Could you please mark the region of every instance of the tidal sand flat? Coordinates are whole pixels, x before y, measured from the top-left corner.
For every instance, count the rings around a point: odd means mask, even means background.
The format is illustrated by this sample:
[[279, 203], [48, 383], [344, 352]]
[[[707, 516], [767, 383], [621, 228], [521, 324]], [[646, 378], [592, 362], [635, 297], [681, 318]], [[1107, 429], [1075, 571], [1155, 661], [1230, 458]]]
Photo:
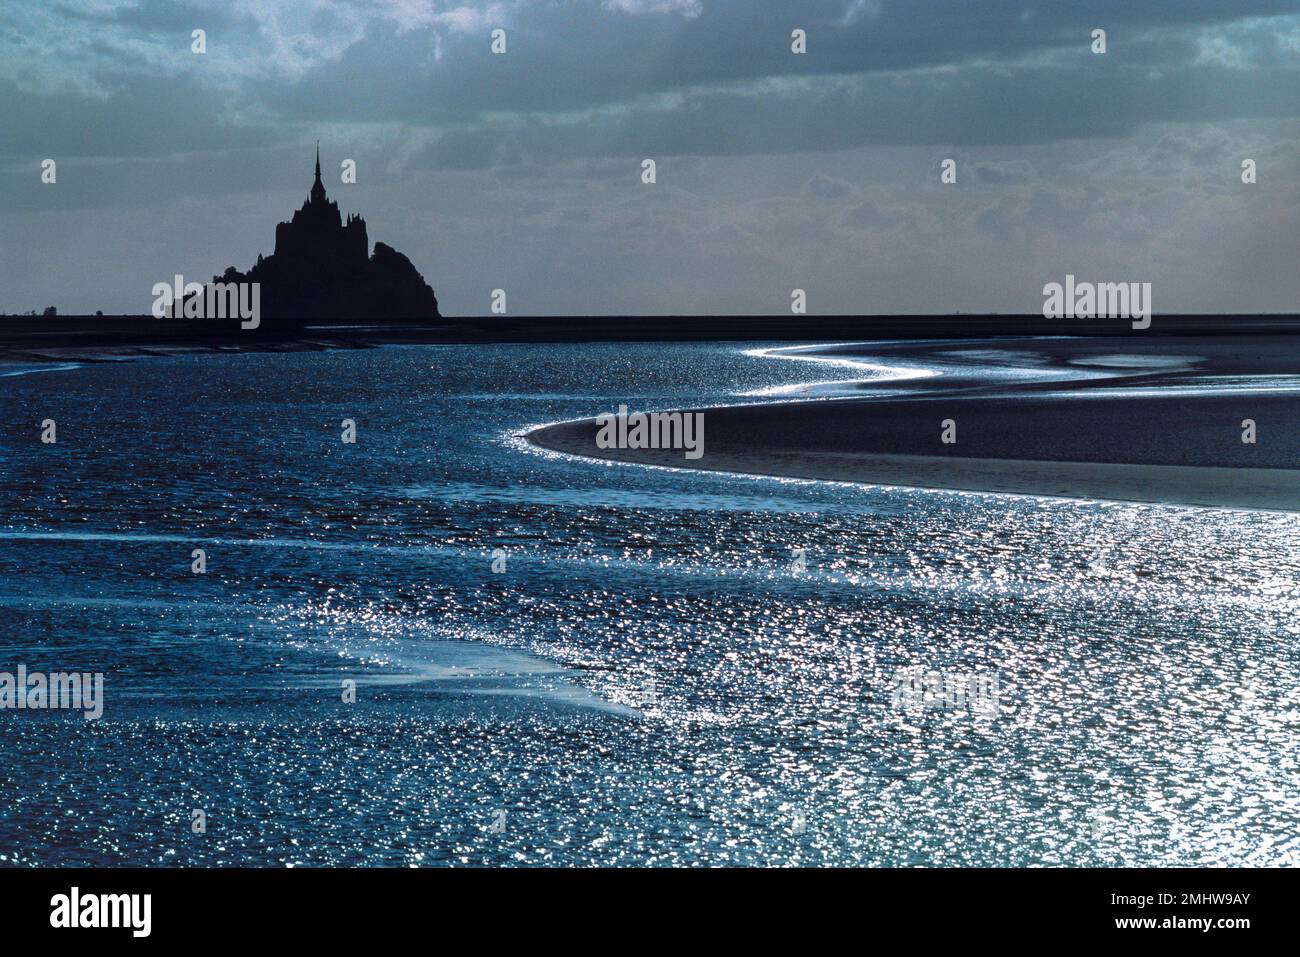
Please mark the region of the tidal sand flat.
[[802, 390], [782, 389], [783, 398], [802, 392], [804, 401], [776, 401], [687, 411], [704, 413], [703, 453], [687, 458], [682, 449], [600, 447], [596, 418], [547, 426], [530, 433], [532, 443], [552, 451], [641, 464], [869, 484], [1289, 511], [1300, 509], [1300, 448], [1294, 442], [1300, 420], [1300, 351], [1293, 336], [1258, 336], [1233, 339], [1202, 337], [1151, 339], [1028, 339], [925, 343], [873, 343], [762, 351], [761, 355], [895, 370], [857, 382], [814, 383]]

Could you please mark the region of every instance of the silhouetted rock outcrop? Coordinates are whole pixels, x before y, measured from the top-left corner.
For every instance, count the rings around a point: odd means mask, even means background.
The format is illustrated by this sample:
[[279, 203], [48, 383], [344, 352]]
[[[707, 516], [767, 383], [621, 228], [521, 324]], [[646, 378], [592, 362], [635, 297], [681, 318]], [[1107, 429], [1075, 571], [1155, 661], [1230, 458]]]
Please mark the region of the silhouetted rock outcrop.
[[244, 274], [231, 267], [213, 282], [260, 282], [261, 314], [264, 320], [325, 319], [431, 319], [439, 317], [436, 295], [407, 257], [382, 242], [375, 242], [373, 255], [369, 255], [365, 220], [353, 214], [343, 221], [337, 203], [329, 200], [322, 183], [318, 151], [313, 185], [308, 200], [290, 219], [277, 225], [275, 251], [271, 256], [259, 256], [256, 264]]

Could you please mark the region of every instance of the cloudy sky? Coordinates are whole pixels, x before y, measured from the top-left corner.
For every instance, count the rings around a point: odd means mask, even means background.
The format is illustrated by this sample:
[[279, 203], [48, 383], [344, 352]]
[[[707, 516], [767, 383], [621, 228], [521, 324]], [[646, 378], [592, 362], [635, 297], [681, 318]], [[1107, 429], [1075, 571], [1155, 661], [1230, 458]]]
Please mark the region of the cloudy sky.
[[[306, 199], [318, 137], [330, 196], [367, 219], [370, 235], [405, 252], [435, 288], [445, 315], [488, 314], [492, 289], [505, 288], [511, 314], [788, 313], [792, 288], [806, 288], [810, 313], [1040, 311], [1043, 284], [1064, 278], [1152, 282], [1155, 311], [1297, 311], [1300, 299], [1300, 0], [284, 0], [6, 0], [0, 8], [0, 311], [148, 312], [153, 284], [178, 272], [199, 280], [272, 251], [275, 226]], [[357, 161], [358, 183], [339, 183], [344, 158]], [[642, 159], [656, 159], [657, 184], [641, 183]], [[41, 184], [42, 159], [57, 161], [57, 183]], [[1242, 160], [1256, 160], [1258, 183], [1241, 183]], [[793, 29], [807, 31], [807, 54], [791, 53]], [[207, 54], [191, 53], [193, 29], [206, 30]], [[493, 29], [506, 30], [506, 54], [490, 52]], [[940, 181], [945, 158], [957, 161], [957, 184]], [[1107, 53], [1093, 53], [1091, 32], [1106, 30]]]

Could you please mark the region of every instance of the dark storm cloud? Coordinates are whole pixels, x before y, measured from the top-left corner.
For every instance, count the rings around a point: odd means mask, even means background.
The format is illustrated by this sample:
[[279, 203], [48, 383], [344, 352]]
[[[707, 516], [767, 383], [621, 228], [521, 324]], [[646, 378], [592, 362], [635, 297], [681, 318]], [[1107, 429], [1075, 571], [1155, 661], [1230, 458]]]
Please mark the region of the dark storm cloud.
[[[525, 159], [544, 161], [596, 155], [734, 155], [835, 150], [877, 145], [1009, 144], [1130, 135], [1140, 123], [1300, 115], [1300, 78], [1295, 61], [1296, 22], [1254, 19], [1298, 10], [1296, 2], [1082, 3], [1062, 4], [914, 2], [872, 5], [814, 1], [793, 10], [787, 2], [705, 3], [699, 16], [602, 14], [597, 4], [520, 6], [509, 23], [509, 54], [493, 57], [482, 32], [441, 36], [436, 59], [430, 30], [394, 35], [391, 27], [375, 26], [337, 62], [321, 63], [296, 82], [268, 89], [262, 101], [276, 115], [314, 120], [390, 121], [430, 127], [440, 137], [414, 160], [416, 166], [472, 169]], [[1251, 66], [1214, 62], [1202, 55], [1207, 29], [1237, 26], [1222, 35], [1232, 54]], [[795, 57], [789, 50], [789, 31], [795, 24], [809, 32], [809, 54]], [[1089, 49], [1091, 28], [1108, 30], [1108, 54], [1096, 57]], [[366, 66], [387, 57], [382, 72]]]
[[[984, 63], [1010, 64], [1037, 52], [1072, 51], [1074, 64], [1082, 63], [1093, 27], [1109, 30], [1112, 59], [1151, 68], [1165, 63], [1185, 64], [1196, 52], [1183, 30], [1300, 11], [1295, 0], [1245, 0], [1241, 2], [1077, 2], [1053, 4], [960, 0], [899, 0], [861, 7], [863, 12], [846, 20], [847, 0], [809, 0], [794, 6], [786, 0], [726, 0], [704, 3], [699, 17], [663, 15], [627, 16], [605, 11], [596, 2], [518, 5], [500, 24], [509, 28], [509, 53], [503, 57], [490, 54], [485, 31], [444, 34], [439, 62], [433, 63], [432, 27], [399, 35], [391, 24], [378, 23], [337, 62], [324, 62], [290, 86], [266, 91], [267, 102], [293, 112], [328, 106], [334, 119], [436, 119], [448, 112], [558, 112], [605, 106], [653, 94], [767, 78], [874, 74]], [[809, 53], [797, 57], [790, 52], [790, 31], [797, 26], [809, 32]]]
[[1200, 66], [1153, 78], [1144, 71], [1092, 69], [1071, 76], [1050, 68], [1027, 68], [1009, 76], [993, 68], [973, 68], [960, 78], [945, 75], [903, 76], [883, 83], [845, 82], [818, 89], [775, 89], [764, 92], [713, 91], [691, 94], [671, 110], [652, 105], [633, 107], [578, 123], [534, 122], [503, 127], [452, 128], [414, 161], [429, 167], [475, 168], [492, 166], [504, 156], [550, 161], [593, 156], [733, 155], [795, 153], [900, 145], [959, 146], [1026, 144], [1090, 138], [1130, 136], [1141, 124], [1300, 116], [1300, 74], [1293, 70], [1220, 71]]
[[[1138, 122], [1296, 114], [1297, 20], [1259, 20], [1300, 11], [1298, 0], [1126, 0], [1075, 0], [1059, 3], [953, 0], [805, 0], [699, 0], [698, 15], [622, 12], [597, 2], [499, 4], [466, 27], [463, 17], [405, 26], [382, 4], [307, 9], [291, 31], [280, 16], [259, 25], [250, 14], [152, 1], [90, 13], [56, 9], [105, 25], [89, 75], [96, 94], [26, 89], [11, 103], [3, 153], [25, 155], [34, 142], [76, 149], [70, 130], [94, 130], [79, 139], [110, 157], [183, 149], [201, 124], [240, 144], [238, 127], [250, 121], [299, 128], [325, 123], [400, 124], [444, 134], [424, 160], [472, 169], [496, 162], [506, 141], [548, 155], [646, 153], [733, 154], [838, 149], [880, 143], [1011, 143], [1125, 134]], [[201, 24], [209, 30], [210, 59], [189, 56], [185, 35], [166, 42], [153, 60], [138, 47]], [[1206, 38], [1218, 38], [1255, 69], [1249, 73], [1205, 57]], [[488, 48], [489, 23], [508, 29], [509, 53], [495, 57]], [[1102, 58], [1088, 52], [1089, 34], [1098, 25], [1108, 30], [1109, 52]], [[792, 55], [788, 34], [796, 26], [808, 31], [809, 53]], [[171, 137], [142, 135], [149, 122], [176, 132]], [[431, 4], [428, 9], [449, 16], [450, 4]]]
[[0, 161], [55, 155], [62, 157], [153, 157], [206, 150], [268, 146], [275, 134], [267, 124], [234, 123], [225, 110], [226, 96], [203, 85], [197, 78], [188, 76], [165, 78], [131, 74], [116, 78], [112, 92], [89, 103], [84, 95], [68, 90], [34, 94], [24, 91], [11, 80], [0, 79], [0, 102], [5, 103], [5, 125], [11, 130], [29, 131], [26, 136], [7, 136], [0, 140]]

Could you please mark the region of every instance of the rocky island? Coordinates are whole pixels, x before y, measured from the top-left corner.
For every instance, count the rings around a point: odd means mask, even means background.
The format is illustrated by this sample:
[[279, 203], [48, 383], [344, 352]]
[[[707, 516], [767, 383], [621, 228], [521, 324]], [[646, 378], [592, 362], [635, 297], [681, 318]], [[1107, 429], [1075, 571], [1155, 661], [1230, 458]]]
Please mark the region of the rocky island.
[[293, 214], [291, 221], [278, 223], [274, 253], [268, 256], [259, 255], [256, 264], [243, 273], [230, 266], [222, 276], [214, 276], [213, 283], [260, 283], [262, 319], [281, 323], [311, 319], [439, 319], [438, 303], [434, 292], [406, 256], [382, 242], [376, 242], [370, 255], [366, 224], [360, 216], [351, 214], [344, 220], [337, 203], [328, 199], [322, 180], [318, 148], [314, 181], [307, 202]]

